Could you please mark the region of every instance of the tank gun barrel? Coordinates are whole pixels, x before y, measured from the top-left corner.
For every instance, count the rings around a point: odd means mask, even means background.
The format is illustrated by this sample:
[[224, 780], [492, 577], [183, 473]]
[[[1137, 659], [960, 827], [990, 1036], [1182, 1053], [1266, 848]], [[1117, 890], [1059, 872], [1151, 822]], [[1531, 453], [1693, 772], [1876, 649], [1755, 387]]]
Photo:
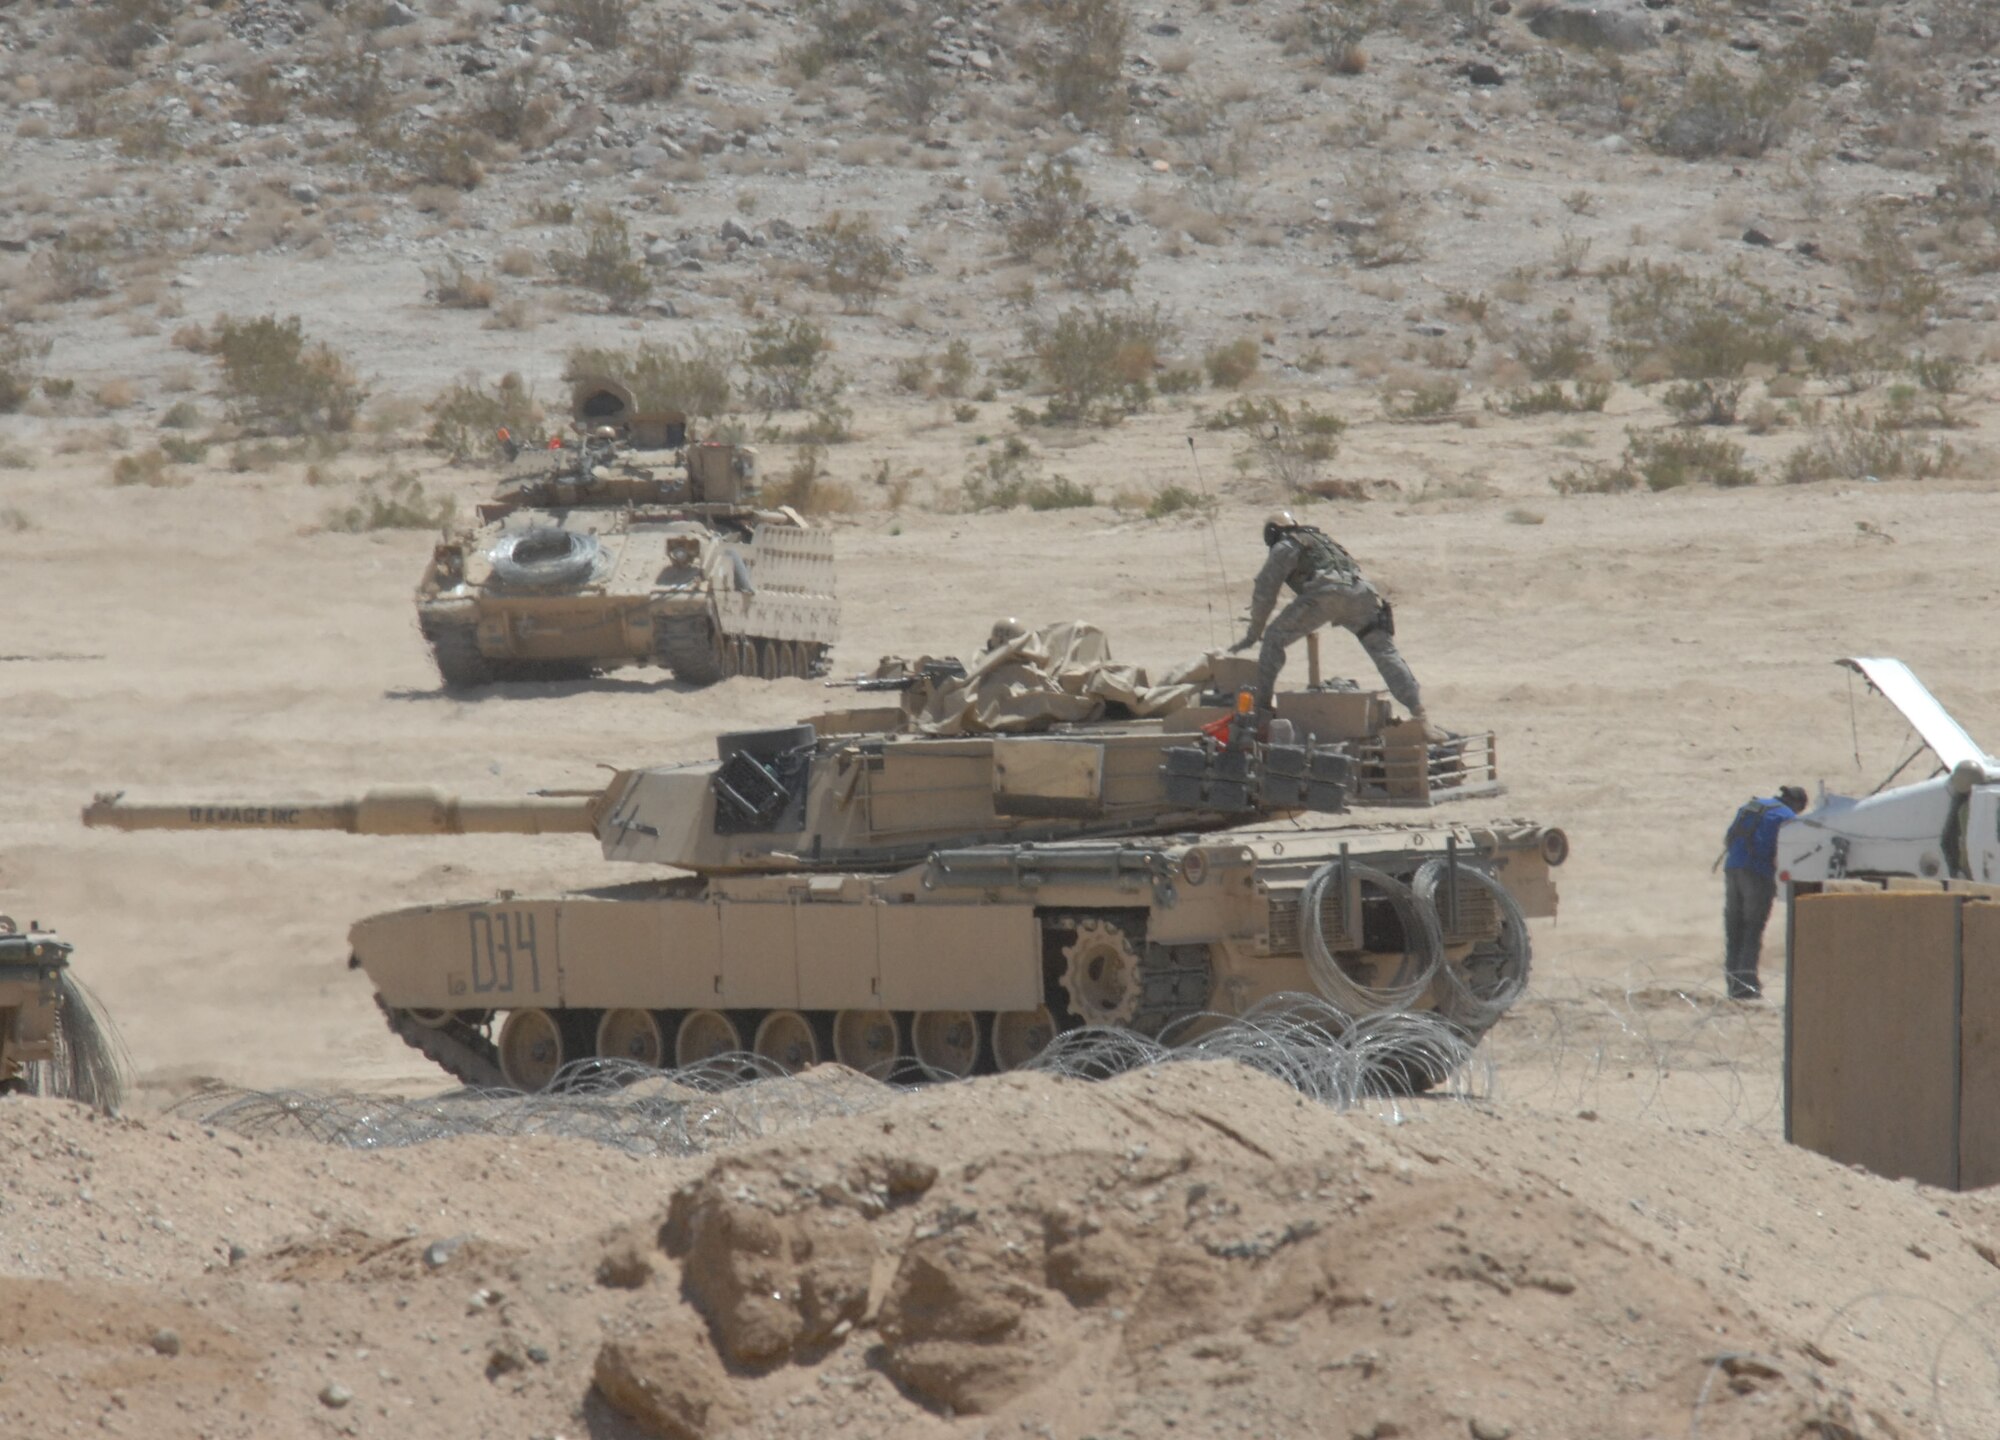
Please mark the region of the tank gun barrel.
[[463, 798], [428, 788], [375, 788], [355, 798], [335, 801], [262, 800], [249, 802], [140, 804], [125, 801], [121, 792], [99, 794], [81, 813], [84, 825], [129, 830], [331, 830], [363, 835], [416, 835], [594, 833], [603, 791], [536, 795], [506, 800]]

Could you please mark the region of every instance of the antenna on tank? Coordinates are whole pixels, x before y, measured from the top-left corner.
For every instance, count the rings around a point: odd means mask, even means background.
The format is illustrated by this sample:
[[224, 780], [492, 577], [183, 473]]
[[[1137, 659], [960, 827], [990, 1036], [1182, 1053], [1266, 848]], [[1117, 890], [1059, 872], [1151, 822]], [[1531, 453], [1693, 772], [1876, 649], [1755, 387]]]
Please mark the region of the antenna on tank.
[[[1221, 577], [1226, 608], [1232, 612], [1227, 618], [1232, 634], [1234, 629], [1233, 596], [1224, 559], [1222, 544], [1215, 521], [1215, 507], [1208, 493], [1194, 438], [1190, 433], [1186, 438], [1216, 556], [1218, 571]], [[1209, 607], [1211, 645], [1217, 643], [1213, 618], [1213, 605], [1211, 600]]]

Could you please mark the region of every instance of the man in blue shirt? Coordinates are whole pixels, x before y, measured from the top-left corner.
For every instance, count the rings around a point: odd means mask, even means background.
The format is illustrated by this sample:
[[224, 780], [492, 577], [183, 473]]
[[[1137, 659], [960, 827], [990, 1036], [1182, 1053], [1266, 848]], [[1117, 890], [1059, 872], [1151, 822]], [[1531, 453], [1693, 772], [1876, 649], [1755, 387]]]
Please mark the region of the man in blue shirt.
[[1762, 938], [1776, 894], [1775, 851], [1779, 827], [1805, 809], [1808, 797], [1800, 786], [1783, 786], [1774, 797], [1756, 798], [1739, 808], [1725, 836], [1725, 976], [1730, 999], [1753, 1000], [1762, 995], [1758, 972]]

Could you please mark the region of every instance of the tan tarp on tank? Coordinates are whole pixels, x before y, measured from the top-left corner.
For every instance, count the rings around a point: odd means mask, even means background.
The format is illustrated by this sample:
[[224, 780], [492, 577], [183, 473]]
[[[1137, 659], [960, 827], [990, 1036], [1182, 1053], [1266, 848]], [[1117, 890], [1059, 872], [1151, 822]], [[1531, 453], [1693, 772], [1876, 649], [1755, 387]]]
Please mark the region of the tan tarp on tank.
[[[911, 717], [911, 728], [933, 735], [1033, 732], [1058, 724], [1099, 720], [1113, 704], [1136, 717], [1157, 717], [1191, 704], [1201, 694], [1207, 660], [1175, 670], [1174, 683], [1151, 685], [1143, 668], [1114, 662], [1104, 631], [1083, 621], [1069, 621], [1029, 631], [981, 655], [963, 680], [951, 682], [930, 695]], [[877, 668], [877, 676], [892, 677], [909, 673], [912, 664], [897, 657], [886, 657]]]

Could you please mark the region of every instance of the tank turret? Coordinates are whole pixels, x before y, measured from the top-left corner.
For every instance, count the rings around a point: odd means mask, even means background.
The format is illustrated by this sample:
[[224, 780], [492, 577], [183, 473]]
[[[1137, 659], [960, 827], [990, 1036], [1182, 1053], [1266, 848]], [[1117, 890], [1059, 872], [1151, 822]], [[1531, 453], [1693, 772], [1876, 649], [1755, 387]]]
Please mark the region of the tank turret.
[[1346, 806], [1352, 764], [1340, 746], [1258, 745], [1239, 750], [1153, 726], [1094, 726], [1058, 735], [931, 738], [905, 735], [819, 736], [809, 724], [719, 737], [716, 760], [618, 772], [601, 791], [538, 794], [515, 799], [460, 798], [427, 788], [376, 789], [350, 799], [330, 801], [262, 797], [211, 803], [133, 803], [122, 792], [98, 795], [82, 814], [85, 825], [131, 830], [196, 829], [327, 830], [378, 836], [595, 833], [606, 859], [716, 873], [892, 867], [921, 859], [941, 845], [1036, 843], [1159, 831], [1201, 831], [1293, 811], [1337, 812]]

